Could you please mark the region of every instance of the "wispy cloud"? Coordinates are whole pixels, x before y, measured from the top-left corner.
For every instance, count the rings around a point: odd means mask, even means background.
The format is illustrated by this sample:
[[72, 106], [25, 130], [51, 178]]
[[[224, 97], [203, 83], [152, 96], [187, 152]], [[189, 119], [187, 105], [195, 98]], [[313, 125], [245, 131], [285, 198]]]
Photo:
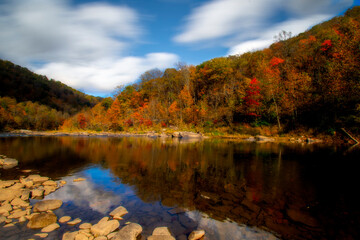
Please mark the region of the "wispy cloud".
[[138, 77], [139, 72], [144, 71], [144, 67], [167, 67], [173, 65], [178, 58], [175, 54], [161, 53], [150, 53], [145, 56], [129, 57], [129, 49], [138, 42], [144, 31], [140, 23], [140, 16], [135, 10], [126, 6], [111, 5], [106, 3], [89, 3], [76, 6], [65, 0], [29, 0], [25, 1], [19, 0], [8, 0], [0, 2], [0, 57], [28, 67], [36, 72], [43, 74], [61, 81], [71, 86], [89, 92], [111, 92], [115, 86], [132, 82]]
[[212, 0], [195, 9], [187, 18], [182, 32], [173, 38], [174, 42], [190, 44], [215, 42], [218, 44], [229, 48], [229, 53], [234, 54], [265, 47], [272, 43], [274, 35], [283, 30], [292, 32], [295, 35], [318, 23], [330, 18], [341, 12], [353, 4], [353, 0], [319, 0], [315, 1], [311, 0], [275, 0], [271, 1], [265, 0]]

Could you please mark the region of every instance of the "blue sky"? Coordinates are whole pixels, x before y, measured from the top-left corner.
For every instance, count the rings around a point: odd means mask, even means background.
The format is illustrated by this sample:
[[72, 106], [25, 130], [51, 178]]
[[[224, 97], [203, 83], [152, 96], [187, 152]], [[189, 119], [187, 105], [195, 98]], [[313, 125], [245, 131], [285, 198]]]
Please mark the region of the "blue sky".
[[289, 31], [296, 35], [321, 22], [343, 13], [346, 9], [355, 5], [359, 5], [359, 1], [349, 0], [201, 0], [196, 1], [186, 0], [27, 0], [0, 0], [0, 58], [12, 61], [17, 64], [27, 67], [35, 72], [63, 82], [68, 85], [92, 95], [109, 96], [117, 86], [136, 82], [142, 73], [153, 68], [162, 69], [172, 67], [179, 61], [195, 65], [212, 58], [242, 53], [268, 47], [273, 41], [273, 37], [282, 30]]

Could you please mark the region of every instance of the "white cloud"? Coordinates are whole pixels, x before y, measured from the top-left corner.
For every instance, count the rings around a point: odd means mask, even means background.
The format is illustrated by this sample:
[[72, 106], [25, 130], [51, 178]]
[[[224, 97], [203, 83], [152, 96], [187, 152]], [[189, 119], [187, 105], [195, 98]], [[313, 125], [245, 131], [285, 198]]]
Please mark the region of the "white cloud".
[[315, 15], [306, 18], [300, 19], [291, 19], [273, 26], [265, 31], [261, 32], [256, 38], [251, 40], [242, 42], [234, 46], [230, 47], [228, 54], [229, 55], [241, 54], [250, 51], [262, 49], [269, 46], [274, 42], [273, 39], [275, 35], [283, 30], [288, 31], [286, 32], [291, 32], [293, 36], [297, 35], [302, 32], [306, 31], [310, 26], [314, 25], [314, 23], [318, 23], [322, 22], [331, 17], [330, 15]]
[[107, 59], [86, 64], [87, 65], [74, 65], [70, 63], [60, 62], [50, 63], [37, 70], [39, 73], [61, 81], [64, 83], [85, 91], [91, 93], [101, 93], [105, 94], [113, 91], [115, 87], [121, 84], [127, 84], [132, 82], [138, 78], [142, 73], [150, 69], [157, 68], [163, 69], [169, 67], [180, 60], [177, 55], [169, 53], [150, 53], [143, 57], [125, 57], [118, 59]]
[[6, 59], [27, 67], [36, 72], [61, 81], [73, 87], [87, 92], [100, 93], [111, 93], [117, 85], [129, 83], [135, 81], [140, 74], [150, 68], [165, 68], [173, 65], [179, 59], [176, 55], [168, 53], [150, 53], [145, 56], [135, 57], [128, 56], [129, 49], [137, 43], [143, 32], [142, 28], [139, 23], [140, 19], [139, 14], [134, 10], [125, 6], [117, 6], [104, 3], [89, 3], [76, 6], [72, 5], [70, 1], [64, 0], [8, 0], [0, 3], [0, 58]]
[[221, 45], [230, 48], [229, 53], [233, 54], [256, 49], [263, 48], [270, 45], [273, 41], [273, 36], [283, 30], [291, 32], [295, 35], [305, 30], [314, 25], [330, 18], [341, 12], [353, 4], [353, 0], [320, 0], [316, 1], [310, 0], [275, 0], [271, 1], [265, 0], [212, 0], [195, 9], [186, 19], [186, 23], [181, 33], [174, 37], [174, 42], [191, 44], [198, 43], [206, 43], [210, 46], [209, 42], [216, 42]]

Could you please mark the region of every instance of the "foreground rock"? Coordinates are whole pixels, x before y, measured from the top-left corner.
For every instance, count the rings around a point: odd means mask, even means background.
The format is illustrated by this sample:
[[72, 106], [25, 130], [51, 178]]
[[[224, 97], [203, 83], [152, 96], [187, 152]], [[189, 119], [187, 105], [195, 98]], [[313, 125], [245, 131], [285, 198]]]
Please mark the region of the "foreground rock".
[[102, 219], [96, 224], [91, 227], [91, 233], [96, 237], [101, 236], [105, 236], [112, 232], [116, 230], [120, 225], [118, 220], [108, 220], [109, 218], [107, 217], [105, 217]]
[[126, 208], [122, 206], [120, 206], [118, 207], [111, 212], [110, 213], [109, 215], [113, 217], [114, 219], [118, 219], [120, 220], [122, 216], [126, 215], [128, 212]]
[[34, 212], [44, 212], [50, 210], [54, 210], [60, 208], [63, 203], [61, 200], [55, 200], [51, 199], [53, 200], [44, 200], [40, 202], [37, 202], [34, 206]]
[[137, 236], [142, 233], [142, 227], [138, 224], [134, 223], [130, 223], [130, 224], [122, 228], [112, 239], [113, 240], [136, 240]]
[[38, 229], [46, 227], [57, 222], [57, 218], [55, 214], [53, 213], [39, 213], [41, 214], [37, 214], [33, 215], [27, 225], [28, 228], [34, 229]]

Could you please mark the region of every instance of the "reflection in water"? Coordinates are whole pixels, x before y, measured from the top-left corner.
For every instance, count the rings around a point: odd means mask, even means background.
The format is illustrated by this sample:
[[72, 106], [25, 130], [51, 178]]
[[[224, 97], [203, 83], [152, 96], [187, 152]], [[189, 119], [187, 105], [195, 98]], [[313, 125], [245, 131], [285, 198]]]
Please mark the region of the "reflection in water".
[[[168, 139], [128, 138], [40, 137], [33, 138], [0, 138], [0, 153], [16, 158], [20, 161], [20, 169], [37, 169], [41, 174], [56, 179], [64, 179], [68, 181], [67, 186], [50, 195], [49, 198], [58, 198], [69, 203], [67, 207], [81, 209], [82, 213], [95, 216], [88, 220], [96, 222], [95, 215], [105, 215], [121, 203], [131, 212], [125, 217], [125, 221], [134, 221], [144, 226], [144, 234], [149, 236], [155, 226], [169, 226], [174, 235], [180, 238], [197, 228], [206, 229], [208, 239], [273, 239], [275, 235], [284, 239], [356, 239], [359, 233], [355, 226], [359, 223], [358, 197], [354, 196], [350, 184], [356, 181], [356, 160], [360, 153], [355, 151], [343, 157], [341, 149], [322, 147], [314, 145], [285, 145], [270, 143], [257, 144], [220, 141], [205, 141], [185, 142]], [[86, 177], [86, 181], [72, 184], [72, 179], [79, 176]], [[3, 172], [1, 178], [11, 178], [16, 172]]]

